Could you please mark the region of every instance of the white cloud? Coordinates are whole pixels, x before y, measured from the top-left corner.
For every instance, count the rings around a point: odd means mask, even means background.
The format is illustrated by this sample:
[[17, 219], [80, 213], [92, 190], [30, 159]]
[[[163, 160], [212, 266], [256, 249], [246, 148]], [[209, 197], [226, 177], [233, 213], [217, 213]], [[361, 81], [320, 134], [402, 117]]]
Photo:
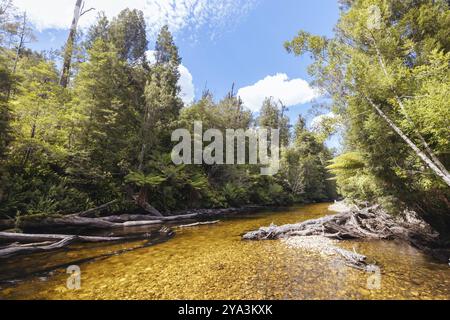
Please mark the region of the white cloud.
[[194, 100], [195, 96], [195, 89], [193, 81], [193, 77], [188, 69], [184, 65], [180, 65], [179, 69], [180, 73], [180, 78], [178, 83], [181, 89], [180, 96], [185, 104], [187, 105], [191, 104]]
[[320, 97], [319, 91], [313, 88], [304, 79], [294, 79], [290, 80], [287, 74], [279, 73], [273, 76], [268, 76], [254, 84], [254, 85], [242, 88], [238, 92], [238, 96], [240, 96], [245, 106], [251, 110], [256, 112], [260, 110], [265, 98], [272, 97], [276, 100], [280, 100], [287, 106], [293, 106], [310, 102], [314, 99]]
[[155, 53], [156, 55], [156, 51], [152, 50], [148, 50], [146, 53], [146, 57], [148, 61], [150, 64], [154, 64], [156, 62], [156, 58]]
[[310, 125], [312, 130], [316, 131], [320, 131], [321, 126], [323, 122], [329, 119], [334, 119], [338, 116], [335, 113], [331, 112], [330, 112], [326, 114], [319, 115], [313, 118]]
[[[177, 84], [181, 87], [180, 97], [186, 105], [190, 104], [194, 101], [195, 97], [195, 87], [193, 81], [193, 77], [188, 68], [182, 64], [179, 66], [180, 78]], [[150, 64], [154, 64], [156, 61], [155, 55], [155, 51], [149, 50], [146, 54], [148, 60]]]
[[[204, 26], [208, 27], [212, 35], [228, 26], [247, 13], [260, 0], [125, 0], [86, 0], [86, 8], [95, 8], [97, 12], [104, 11], [109, 18], [114, 17], [122, 10], [127, 8], [143, 10], [147, 22], [149, 32], [152, 37], [164, 24], [168, 24], [172, 32], [177, 32], [183, 29], [196, 30]], [[14, 0], [15, 5], [21, 10], [26, 10], [30, 18], [40, 30], [51, 28], [68, 29], [72, 19], [75, 0]], [[96, 14], [91, 12], [80, 19], [80, 25], [85, 27], [95, 22]]]

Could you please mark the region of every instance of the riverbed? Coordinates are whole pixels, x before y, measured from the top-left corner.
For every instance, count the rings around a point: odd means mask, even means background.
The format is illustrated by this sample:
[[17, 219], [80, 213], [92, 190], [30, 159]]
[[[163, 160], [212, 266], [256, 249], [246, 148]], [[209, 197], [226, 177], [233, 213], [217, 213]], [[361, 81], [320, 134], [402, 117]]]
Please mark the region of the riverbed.
[[[409, 245], [397, 242], [379, 241], [363, 242], [349, 241], [338, 245], [367, 256], [381, 268], [379, 274], [360, 271], [348, 267], [338, 259], [301, 249], [291, 248], [281, 241], [241, 241], [241, 234], [274, 223], [278, 225], [318, 218], [333, 213], [328, 210], [329, 204], [314, 204], [273, 211], [260, 212], [222, 220], [218, 223], [187, 228], [175, 229], [176, 235], [167, 241], [149, 246], [141, 241], [120, 244], [80, 245], [66, 251], [28, 256], [1, 262], [0, 275], [3, 280], [0, 285], [0, 299], [450, 299], [450, 266], [434, 261]], [[68, 289], [66, 267], [76, 263], [81, 269], [81, 288], [77, 290]], [[380, 277], [374, 289], [373, 276]], [[55, 270], [51, 270], [56, 266], [61, 266]]]

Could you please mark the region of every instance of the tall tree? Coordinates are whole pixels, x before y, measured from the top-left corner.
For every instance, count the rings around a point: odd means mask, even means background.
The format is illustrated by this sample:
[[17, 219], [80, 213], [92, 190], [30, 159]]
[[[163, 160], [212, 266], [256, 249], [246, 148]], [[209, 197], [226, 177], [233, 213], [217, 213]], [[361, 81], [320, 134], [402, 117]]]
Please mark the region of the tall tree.
[[[180, 74], [178, 69], [181, 62], [178, 51], [168, 27], [164, 26], [159, 33], [155, 48], [156, 63], [151, 68], [150, 73], [145, 90], [145, 104], [144, 111], [141, 116], [141, 127], [140, 144], [139, 163], [137, 169], [140, 174], [145, 176], [149, 171], [149, 160], [151, 156], [151, 152], [158, 146], [166, 146], [170, 145], [170, 130], [174, 122], [178, 117], [183, 103], [179, 96], [180, 89], [178, 85]], [[148, 204], [149, 191], [148, 186], [141, 186], [137, 200], [138, 204], [143, 207], [149, 207]], [[159, 152], [170, 152], [164, 148], [158, 148]]]
[[13, 124], [18, 138], [14, 146], [14, 154], [16, 162], [20, 163], [21, 167], [25, 167], [36, 153], [38, 157], [46, 153], [56, 157], [63, 157], [64, 150], [67, 145], [67, 136], [65, 131], [64, 116], [65, 110], [61, 108], [63, 102], [61, 89], [58, 83], [58, 75], [54, 64], [35, 57], [31, 57], [24, 60], [20, 76], [24, 78], [18, 88], [19, 92], [15, 98], [11, 101], [15, 116]]
[[108, 42], [110, 35], [110, 21], [106, 15], [103, 11], [97, 14], [97, 18], [95, 23], [89, 27], [86, 38], [85, 42], [85, 46], [87, 50], [91, 50], [96, 40], [99, 39], [103, 40], [104, 42]]
[[271, 98], [266, 98], [263, 104], [259, 118], [258, 122], [261, 127], [271, 128], [280, 130], [280, 140], [281, 146], [286, 147], [289, 145], [290, 137], [290, 131], [289, 118], [285, 114], [285, 108], [282, 102], [278, 103]]
[[0, 203], [2, 202], [4, 191], [4, 186], [6, 186], [5, 179], [5, 175], [6, 173], [4, 169], [5, 168], [4, 164], [6, 159], [7, 148], [10, 143], [12, 138], [11, 134], [10, 121], [11, 116], [10, 114], [9, 105], [7, 101], [7, 97], [9, 90], [12, 86], [12, 81], [11, 76], [6, 62], [0, 55], [0, 124]]
[[7, 173], [5, 169], [5, 164], [7, 155], [7, 151], [12, 139], [11, 124], [11, 114], [9, 100], [10, 92], [14, 84], [13, 76], [11, 73], [9, 62], [12, 54], [7, 46], [7, 39], [11, 39], [16, 34], [17, 26], [13, 17], [13, 13], [14, 9], [10, 0], [0, 0], [0, 203], [2, 203], [4, 197], [4, 193], [7, 187], [6, 178]]
[[82, 65], [80, 71], [75, 80], [75, 93], [85, 119], [79, 142], [82, 149], [86, 150], [93, 167], [101, 168], [106, 172], [116, 175], [121, 173], [120, 163], [125, 164], [133, 163], [133, 148], [136, 143], [132, 141], [137, 137], [137, 119], [136, 115], [143, 106], [143, 85], [133, 80], [133, 71], [120, 57], [114, 46], [98, 38], [89, 52], [89, 62]]
[[[25, 45], [30, 41], [35, 39], [32, 28], [29, 24], [26, 12], [23, 12], [22, 16], [17, 23], [17, 33], [16, 37], [17, 39], [15, 42], [16, 47], [12, 67], [12, 75], [15, 75], [17, 71], [17, 67], [22, 53], [25, 49]], [[10, 87], [8, 91], [7, 98], [9, 100], [11, 96], [13, 87]]]
[[[109, 25], [109, 39], [114, 45], [121, 59], [125, 60], [131, 65], [133, 65], [145, 62], [148, 43], [146, 36], [146, 25], [143, 12], [135, 9], [134, 10], [126, 9], [121, 11], [117, 17], [113, 19]], [[96, 29], [94, 29], [97, 37], [99, 36], [104, 37], [105, 35], [103, 29], [107, 23], [104, 17], [100, 17], [100, 19]]]
[[70, 67], [71, 69], [73, 51], [75, 43], [76, 36], [79, 20], [82, 16], [90, 11], [95, 10], [92, 8], [85, 10], [84, 9], [85, 2], [82, 0], [76, 0], [73, 18], [69, 33], [68, 39], [65, 46], [64, 53], [64, 58], [61, 76], [60, 81], [60, 85], [65, 88], [68, 86], [70, 75]]
[[170, 128], [170, 123], [176, 120], [183, 105], [182, 101], [179, 97], [180, 88], [177, 83], [180, 77], [179, 68], [181, 61], [178, 53], [178, 49], [175, 44], [172, 36], [167, 26], [164, 26], [159, 33], [155, 48], [156, 63], [152, 67], [145, 91], [146, 104], [144, 112], [142, 116], [142, 127], [140, 161], [138, 170], [143, 172], [147, 156], [147, 151], [157, 143], [158, 139], [163, 139], [164, 132], [162, 132], [163, 128]]

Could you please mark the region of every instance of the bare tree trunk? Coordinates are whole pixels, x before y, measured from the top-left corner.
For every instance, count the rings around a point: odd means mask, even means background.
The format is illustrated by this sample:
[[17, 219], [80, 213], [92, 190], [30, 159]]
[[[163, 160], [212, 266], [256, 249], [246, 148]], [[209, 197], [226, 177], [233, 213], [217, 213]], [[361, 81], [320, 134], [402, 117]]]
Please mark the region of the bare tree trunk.
[[16, 51], [16, 55], [14, 61], [12, 73], [15, 74], [17, 69], [18, 60], [19, 60], [20, 53], [22, 50], [24, 45], [26, 32], [27, 18], [27, 14], [28, 13], [24, 12], [23, 17], [22, 26], [20, 34], [20, 38], [18, 46]]
[[[23, 49], [23, 48], [25, 41], [26, 34], [27, 16], [26, 12], [23, 13], [22, 29], [21, 27], [19, 42], [17, 47], [16, 54], [14, 59], [12, 72], [13, 76], [16, 73], [17, 69], [18, 62], [20, 57], [20, 54]], [[9, 85], [7, 96], [6, 100], [9, 101], [11, 96], [12, 90], [12, 85]]]
[[383, 112], [379, 106], [374, 103], [371, 99], [366, 96], [367, 101], [374, 107], [377, 112], [388, 124], [414, 151], [426, 164], [434, 173], [438, 176], [450, 187], [450, 175], [446, 174], [421, 150], [415, 145], [415, 143], [404, 134], [399, 127], [397, 127], [393, 121]]
[[62, 72], [60, 80], [60, 85], [65, 88], [68, 86], [69, 81], [71, 64], [72, 61], [73, 49], [79, 20], [82, 14], [82, 10], [83, 0], [77, 0], [75, 6], [74, 14], [71, 27], [68, 39], [66, 43]]
[[[414, 129], [414, 131], [434, 163], [446, 176], [450, 176], [450, 174], [431, 148], [417, 128], [414, 122], [409, 115], [402, 101], [394, 88], [391, 84], [391, 89], [394, 95], [396, 100], [407, 120], [412, 126]], [[391, 78], [387, 69], [381, 52], [377, 44], [375, 39], [372, 34], [373, 41], [377, 54], [379, 64], [384, 74], [389, 81]]]
[[[31, 155], [32, 151], [32, 147], [30, 146], [28, 146], [22, 162], [22, 167], [25, 167]], [[35, 116], [35, 119], [32, 128], [30, 137], [32, 141], [35, 137], [36, 133], [36, 123], [38, 115], [37, 113]]]
[[136, 204], [142, 208], [147, 212], [153, 215], [158, 217], [162, 217], [163, 215], [155, 208], [149, 204], [148, 199], [148, 187], [141, 187], [139, 193], [135, 198]]

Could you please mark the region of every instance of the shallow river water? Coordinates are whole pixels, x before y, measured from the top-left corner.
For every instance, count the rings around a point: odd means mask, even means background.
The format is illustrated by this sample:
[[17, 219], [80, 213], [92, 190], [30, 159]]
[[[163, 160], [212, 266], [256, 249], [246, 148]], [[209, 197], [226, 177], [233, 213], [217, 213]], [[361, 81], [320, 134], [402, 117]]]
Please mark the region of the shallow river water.
[[[176, 236], [166, 242], [143, 248], [143, 242], [109, 245], [81, 245], [73, 250], [18, 258], [0, 262], [0, 280], [29, 276], [19, 281], [0, 282], [0, 299], [450, 299], [450, 266], [437, 263], [408, 245], [401, 243], [381, 241], [369, 242], [344, 242], [341, 246], [369, 256], [381, 269], [379, 280], [374, 287], [373, 276], [378, 277], [376, 273], [368, 273], [349, 268], [335, 258], [290, 248], [279, 241], [267, 241], [251, 242], [241, 241], [241, 234], [272, 223], [279, 224], [293, 223], [330, 214], [327, 203], [291, 208], [281, 211], [252, 214], [242, 217], [223, 220], [220, 223], [176, 230]], [[66, 286], [68, 275], [63, 267], [49, 273], [36, 274], [36, 272], [74, 263], [81, 267], [81, 289], [69, 290]]]

